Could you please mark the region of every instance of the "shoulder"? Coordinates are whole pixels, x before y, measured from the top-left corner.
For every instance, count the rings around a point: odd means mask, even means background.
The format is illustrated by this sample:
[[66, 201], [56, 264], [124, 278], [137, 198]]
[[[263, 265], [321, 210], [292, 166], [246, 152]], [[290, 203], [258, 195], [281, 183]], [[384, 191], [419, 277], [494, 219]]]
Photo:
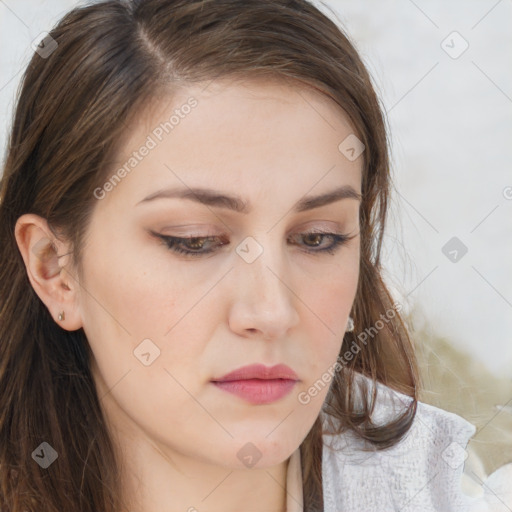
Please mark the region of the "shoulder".
[[[409, 431], [400, 442], [389, 448], [378, 451], [349, 432], [337, 435], [324, 434], [323, 462], [324, 498], [327, 512], [344, 509], [350, 511], [363, 510], [367, 512], [376, 511], [425, 512], [444, 511], [470, 512], [473, 500], [462, 493], [461, 484], [464, 462], [467, 456], [466, 445], [477, 429], [473, 425], [460, 416], [418, 401], [416, 415]], [[372, 418], [378, 423], [384, 423], [412, 399], [378, 383], [378, 398]]]

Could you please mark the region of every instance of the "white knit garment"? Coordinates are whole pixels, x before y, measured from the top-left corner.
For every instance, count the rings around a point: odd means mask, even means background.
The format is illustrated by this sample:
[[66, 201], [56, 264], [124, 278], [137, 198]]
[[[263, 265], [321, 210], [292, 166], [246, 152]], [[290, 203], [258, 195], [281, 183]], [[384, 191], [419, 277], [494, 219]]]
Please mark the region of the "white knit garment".
[[[322, 467], [324, 512], [512, 512], [512, 464], [508, 464], [493, 473], [484, 483], [482, 496], [477, 498], [464, 495], [461, 486], [467, 443], [476, 431], [475, 427], [460, 416], [418, 401], [417, 413], [410, 430], [402, 440], [390, 448], [377, 451], [350, 432], [336, 435], [323, 434], [324, 441]], [[378, 383], [378, 398], [372, 417], [376, 422], [386, 421], [404, 408], [410, 398]], [[298, 449], [291, 457], [288, 468], [287, 491], [287, 512], [302, 512], [302, 480], [300, 474], [300, 453]], [[322, 412], [324, 426], [328, 431], [331, 418]]]

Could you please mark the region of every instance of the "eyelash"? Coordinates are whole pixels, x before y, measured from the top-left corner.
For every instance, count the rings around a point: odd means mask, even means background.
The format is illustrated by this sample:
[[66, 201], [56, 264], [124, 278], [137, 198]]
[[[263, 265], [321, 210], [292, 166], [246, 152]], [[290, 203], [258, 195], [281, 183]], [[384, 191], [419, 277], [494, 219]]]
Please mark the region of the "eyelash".
[[[200, 252], [186, 249], [179, 245], [194, 240], [204, 240], [208, 242], [221, 237], [215, 236], [178, 237], [156, 234], [161, 239], [162, 239], [167, 248], [178, 254], [194, 257], [199, 257], [214, 252], [214, 249], [204, 250]], [[328, 254], [332, 255], [338, 251], [345, 243], [357, 235], [350, 236], [343, 234], [339, 234], [320, 231], [310, 231], [312, 232], [299, 233], [298, 236], [318, 235], [323, 237], [322, 242], [325, 236], [331, 238], [332, 243], [329, 247], [321, 249], [305, 249], [305, 252], [313, 255]], [[221, 243], [220, 245], [226, 245], [226, 243]]]

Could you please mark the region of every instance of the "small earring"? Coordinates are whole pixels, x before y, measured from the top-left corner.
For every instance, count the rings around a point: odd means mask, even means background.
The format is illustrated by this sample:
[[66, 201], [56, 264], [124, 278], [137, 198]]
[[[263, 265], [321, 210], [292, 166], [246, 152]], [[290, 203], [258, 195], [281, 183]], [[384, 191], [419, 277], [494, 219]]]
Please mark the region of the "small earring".
[[349, 316], [348, 318], [346, 332], [353, 332], [354, 330], [354, 323], [353, 318]]
[[60, 312], [58, 316], [58, 320], [61, 321], [65, 319], [65, 314], [63, 310], [62, 312]]

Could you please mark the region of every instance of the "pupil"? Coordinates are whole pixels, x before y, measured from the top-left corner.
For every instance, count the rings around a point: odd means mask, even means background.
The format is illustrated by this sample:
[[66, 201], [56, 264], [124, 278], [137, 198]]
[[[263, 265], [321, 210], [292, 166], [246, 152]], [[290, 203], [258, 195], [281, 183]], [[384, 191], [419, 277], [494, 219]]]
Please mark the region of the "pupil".
[[201, 239], [198, 237], [194, 238], [191, 238], [191, 246], [194, 248], [202, 248], [203, 243], [198, 243], [198, 239], [199, 240]]
[[[307, 237], [310, 241], [314, 241], [315, 237], [316, 237], [317, 242], [319, 242], [320, 234], [309, 234], [311, 235], [307, 235]], [[317, 243], [313, 245], [318, 245], [318, 243]]]

